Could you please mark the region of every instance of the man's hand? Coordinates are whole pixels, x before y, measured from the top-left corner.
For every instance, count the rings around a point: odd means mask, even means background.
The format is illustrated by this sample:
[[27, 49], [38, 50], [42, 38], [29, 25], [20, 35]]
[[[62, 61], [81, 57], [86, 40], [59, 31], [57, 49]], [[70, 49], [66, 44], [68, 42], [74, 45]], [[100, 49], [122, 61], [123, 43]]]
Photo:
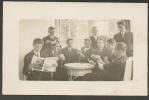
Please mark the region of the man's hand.
[[64, 61], [65, 59], [65, 57], [62, 53], [59, 57], [60, 60]]

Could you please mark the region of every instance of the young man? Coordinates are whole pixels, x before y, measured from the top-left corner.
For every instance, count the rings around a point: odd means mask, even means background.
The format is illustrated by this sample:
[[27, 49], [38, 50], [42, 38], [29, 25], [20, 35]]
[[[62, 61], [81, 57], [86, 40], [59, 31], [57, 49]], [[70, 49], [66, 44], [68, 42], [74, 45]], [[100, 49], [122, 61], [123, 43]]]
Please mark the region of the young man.
[[[34, 55], [35, 56], [41, 57], [41, 51], [40, 53], [43, 44], [42, 40], [40, 38], [36, 38], [35, 40], [34, 38], [33, 45], [33, 50], [26, 55], [25, 55], [24, 59], [24, 63], [23, 74], [26, 76], [27, 80], [41, 80], [42, 76], [42, 72], [41, 71], [33, 70], [34, 68], [33, 69], [34, 66], [31, 66], [31, 62]], [[35, 66], [36, 67], [40, 67], [43, 65], [39, 66]]]
[[133, 56], [133, 34], [131, 32], [127, 32], [126, 28], [126, 24], [125, 21], [120, 21], [116, 24], [118, 25], [119, 33], [117, 33], [114, 37], [114, 38], [116, 41], [117, 42], [124, 42], [127, 46], [127, 48], [126, 53], [128, 57]]
[[91, 47], [91, 40], [89, 39], [84, 39], [84, 47], [81, 48], [81, 51], [83, 55], [82, 54], [82, 58], [81, 61], [84, 62], [88, 62], [89, 58], [90, 59], [92, 53], [93, 55], [93, 51]]
[[102, 55], [105, 44], [103, 39], [98, 39], [97, 42], [97, 48], [93, 49], [93, 53], [91, 55], [91, 59], [95, 62], [99, 62], [104, 64], [103, 60], [102, 59]]
[[[60, 67], [61, 61], [63, 59], [59, 59], [63, 57], [60, 57], [61, 53], [60, 46], [58, 43], [55, 43], [51, 44], [52, 45], [48, 48], [43, 48], [45, 49], [41, 51], [43, 52], [40, 53], [42, 53], [42, 57], [46, 58], [49, 57], [58, 57], [57, 63], [59, 68], [59, 65]], [[42, 80], [55, 80], [55, 76], [56, 72], [51, 72], [53, 73], [49, 72], [44, 72], [42, 75]], [[53, 75], [52, 77], [50, 76]]]
[[44, 50], [42, 50], [42, 55], [44, 58], [49, 57], [58, 57], [60, 55], [61, 51], [60, 45], [58, 43], [55, 43], [51, 44], [52, 45], [48, 48], [44, 48]]
[[64, 56], [65, 58], [64, 63], [68, 63], [79, 62], [79, 57], [78, 50], [74, 48], [73, 47], [73, 41], [74, 43], [73, 39], [67, 39], [67, 47], [63, 48], [61, 52]]
[[115, 48], [116, 43], [114, 39], [112, 38], [111, 38], [107, 40], [107, 43], [104, 47], [102, 51], [101, 56], [103, 60], [105, 63], [109, 63], [108, 59], [111, 57], [113, 52]]
[[126, 61], [127, 58], [125, 52], [126, 54], [126, 44], [122, 42], [118, 42], [116, 45], [113, 55], [111, 59], [111, 62], [108, 64], [106, 64], [102, 66], [100, 65], [98, 66], [98, 70], [95, 71], [95, 72], [88, 74], [84, 75], [86, 76], [80, 77], [76, 80], [89, 81], [122, 81], [124, 76], [125, 67]]
[[94, 48], [92, 49], [97, 48], [97, 40], [99, 39], [97, 27], [95, 25], [92, 29], [92, 36], [90, 37], [91, 43], [91, 47]]
[[59, 43], [59, 41], [58, 37], [55, 36], [55, 28], [51, 26], [48, 28], [48, 31], [49, 35], [43, 38], [44, 46], [43, 44], [43, 49], [45, 49], [50, 48], [52, 44], [57, 43]]

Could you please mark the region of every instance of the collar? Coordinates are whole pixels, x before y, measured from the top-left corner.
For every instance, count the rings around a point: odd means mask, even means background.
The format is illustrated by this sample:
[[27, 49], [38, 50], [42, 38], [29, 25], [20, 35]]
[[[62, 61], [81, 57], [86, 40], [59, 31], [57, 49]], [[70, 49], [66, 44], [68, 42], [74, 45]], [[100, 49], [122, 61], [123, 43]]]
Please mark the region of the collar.
[[37, 56], [40, 56], [40, 52], [38, 52], [34, 50], [33, 49], [33, 53]]

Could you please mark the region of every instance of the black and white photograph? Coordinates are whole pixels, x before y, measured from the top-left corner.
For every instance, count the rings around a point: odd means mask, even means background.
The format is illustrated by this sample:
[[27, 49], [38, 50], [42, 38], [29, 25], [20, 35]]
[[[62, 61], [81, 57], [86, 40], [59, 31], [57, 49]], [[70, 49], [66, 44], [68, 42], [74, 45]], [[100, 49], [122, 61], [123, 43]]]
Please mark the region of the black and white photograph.
[[56, 19], [54, 20], [21, 20], [19, 25], [20, 29], [20, 44], [21, 48], [20, 52], [20, 79], [30, 81], [28, 80], [37, 81], [118, 81], [133, 80], [133, 33], [131, 29], [132, 22], [128, 19], [124, 19], [112, 20], [113, 19], [105, 20], [101, 19], [91, 20], [64, 19]]
[[88, 3], [82, 2], [78, 3], [64, 2], [4, 2], [3, 15], [3, 82], [2, 80], [3, 88], [3, 94], [6, 95], [94, 95], [99, 96], [103, 95], [110, 96], [144, 96], [148, 94], [147, 87], [147, 78], [148, 74], [147, 59], [147, 32], [148, 28], [147, 4], [145, 3]]

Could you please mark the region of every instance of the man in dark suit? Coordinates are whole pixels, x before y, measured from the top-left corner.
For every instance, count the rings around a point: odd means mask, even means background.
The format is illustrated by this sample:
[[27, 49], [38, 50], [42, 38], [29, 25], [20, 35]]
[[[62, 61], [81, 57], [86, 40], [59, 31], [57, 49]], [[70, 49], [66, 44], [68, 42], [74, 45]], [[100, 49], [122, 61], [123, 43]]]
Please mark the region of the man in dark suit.
[[126, 53], [128, 57], [133, 56], [133, 34], [131, 32], [127, 32], [126, 27], [126, 23], [124, 21], [120, 21], [116, 24], [118, 25], [119, 33], [117, 33], [114, 37], [114, 38], [116, 41], [117, 42], [123, 42], [127, 45], [127, 49]]
[[43, 49], [48, 48], [50, 48], [52, 44], [57, 43], [59, 43], [59, 41], [58, 37], [54, 36], [55, 34], [55, 28], [51, 26], [48, 28], [48, 31], [49, 35], [43, 38], [44, 46], [43, 44]]
[[[51, 46], [43, 49], [42, 48], [41, 54], [43, 55], [41, 56], [45, 58], [50, 57], [58, 57], [58, 62], [57, 60], [58, 66], [59, 67], [61, 63], [61, 59], [59, 59], [59, 58], [61, 54], [60, 46], [59, 43], [54, 43], [50, 45]], [[56, 72], [52, 73], [54, 72], [50, 73], [52, 72], [43, 72], [42, 75], [42, 80], [53, 80], [54, 79], [55, 81], [55, 76]]]
[[[31, 66], [31, 62], [34, 55], [35, 56], [41, 57], [41, 55], [42, 55], [40, 51], [42, 47], [43, 43], [41, 39], [37, 38], [38, 39], [34, 39], [33, 44], [33, 50], [26, 55], [25, 54], [24, 61], [23, 74], [26, 76], [27, 80], [41, 80], [42, 76], [42, 72], [41, 71], [33, 70], [33, 66]], [[43, 65], [39, 66], [35, 66], [37, 67], [41, 67]]]
[[60, 63], [58, 67], [57, 66], [57, 70], [54, 76], [54, 79], [59, 81], [62, 80], [63, 81], [68, 80], [68, 76], [66, 68], [64, 66], [65, 63], [68, 63], [79, 62], [79, 57], [78, 50], [73, 48], [73, 39], [67, 39], [67, 47], [63, 48], [61, 51], [60, 59], [62, 58], [64, 60], [60, 60], [59, 64]]
[[41, 53], [42, 51], [42, 57], [46, 58], [47, 57], [58, 57], [61, 53], [61, 48], [59, 44], [57, 43], [53, 43], [55, 44], [51, 44], [51, 46], [47, 48], [42, 49]]
[[79, 57], [78, 50], [74, 48], [73, 47], [73, 39], [67, 39], [67, 47], [63, 48], [61, 52], [64, 56], [65, 58], [65, 59], [64, 63], [68, 63], [79, 62]]
[[88, 61], [93, 53], [93, 49], [91, 47], [91, 40], [89, 39], [84, 39], [84, 47], [81, 48], [81, 51], [83, 55], [82, 54], [81, 59], [82, 57], [81, 62], [88, 62]]
[[122, 81], [124, 76], [125, 66], [127, 57], [125, 53], [126, 51], [126, 44], [122, 42], [118, 42], [116, 45], [116, 48], [115, 48], [113, 56], [112, 55], [110, 61], [112, 61], [108, 64], [102, 65], [104, 66], [99, 65], [97, 70], [96, 70], [92, 73], [84, 75], [86, 76], [80, 77], [77, 79], [75, 80], [88, 81], [99, 81], [97, 80], [102, 81]]
[[92, 36], [90, 38], [91, 42], [91, 46], [93, 49], [97, 47], [97, 40], [99, 39], [97, 27], [94, 26], [92, 29]]

